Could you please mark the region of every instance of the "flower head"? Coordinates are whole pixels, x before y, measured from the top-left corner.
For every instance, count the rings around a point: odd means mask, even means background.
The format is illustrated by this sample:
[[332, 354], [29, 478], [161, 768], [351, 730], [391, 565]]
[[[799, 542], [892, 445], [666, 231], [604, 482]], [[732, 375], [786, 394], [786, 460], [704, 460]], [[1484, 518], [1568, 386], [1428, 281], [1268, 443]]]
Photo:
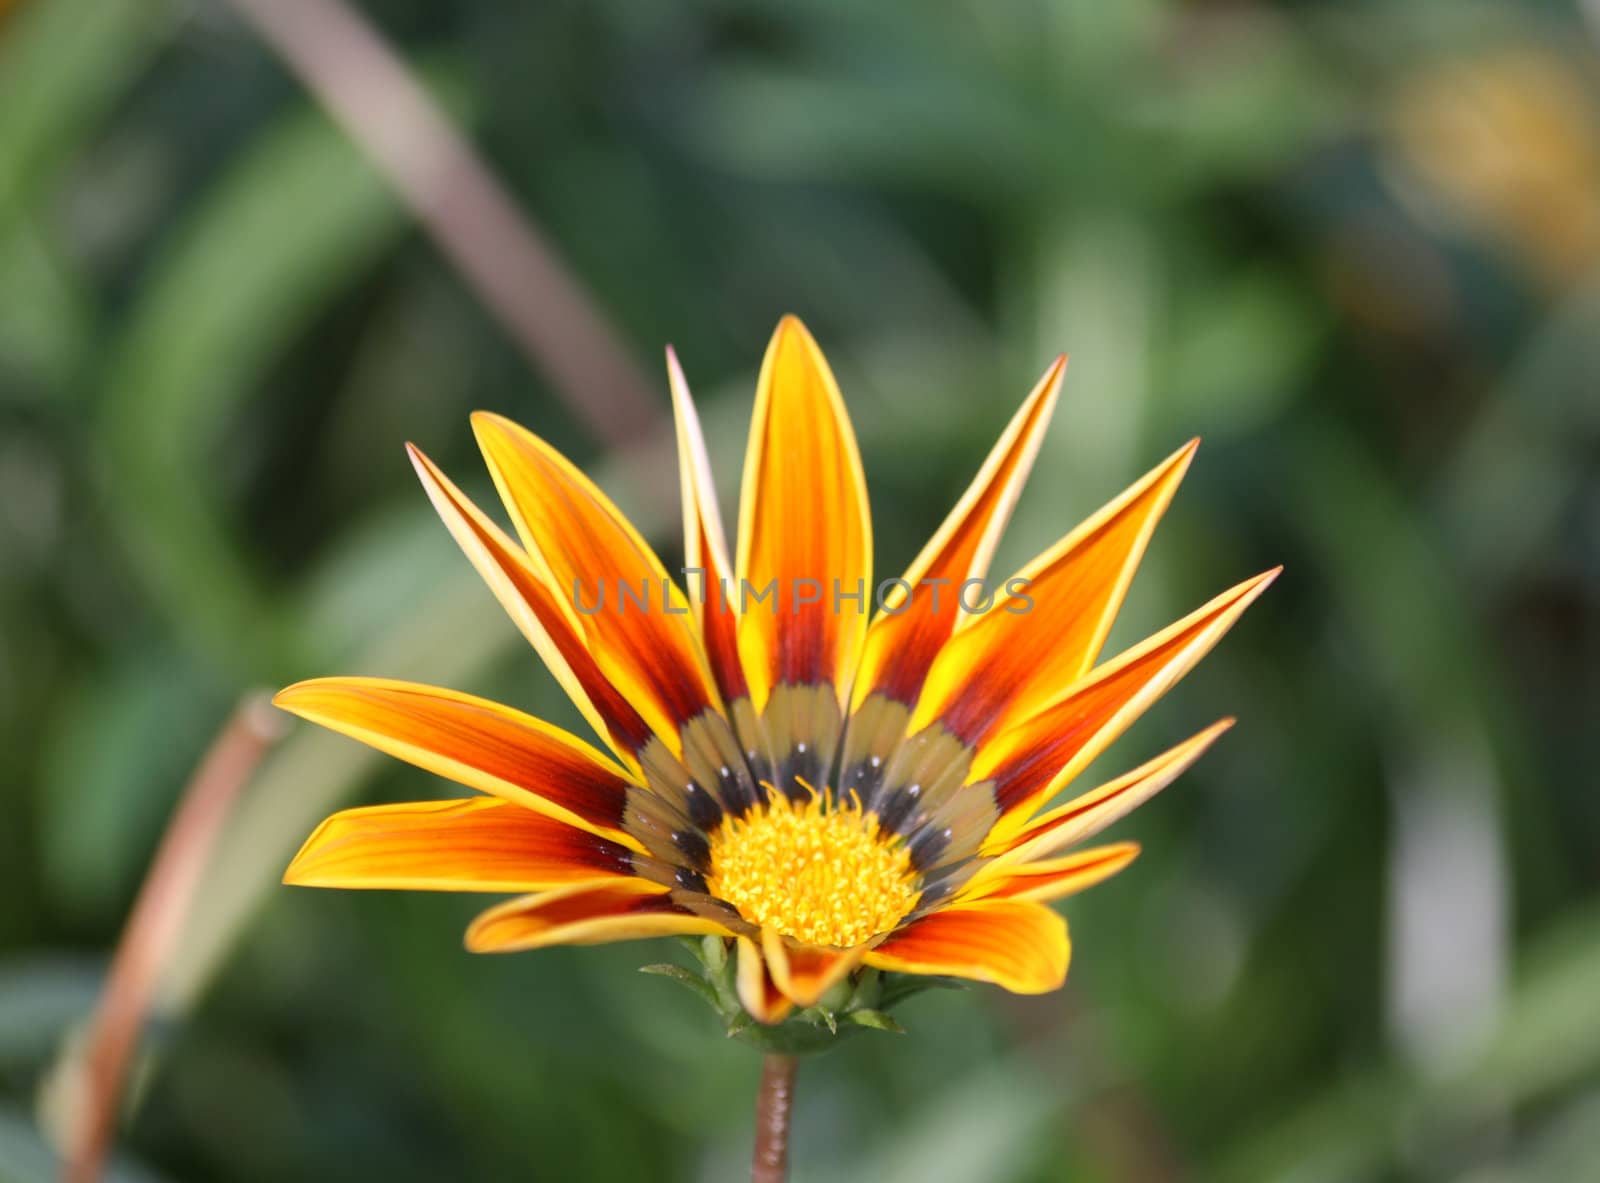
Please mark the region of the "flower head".
[[517, 534], [508, 537], [413, 447], [417, 474], [454, 537], [610, 751], [505, 706], [435, 687], [366, 678], [316, 679], [283, 690], [280, 706], [480, 792], [472, 798], [350, 809], [328, 818], [310, 837], [285, 875], [294, 884], [521, 893], [474, 920], [466, 944], [479, 952], [696, 933], [737, 947], [730, 969], [744, 1010], [766, 1024], [808, 1007], [863, 968], [984, 980], [1024, 994], [1052, 990], [1064, 981], [1070, 952], [1065, 921], [1046, 905], [1119, 872], [1138, 852], [1130, 842], [1065, 853], [1170, 783], [1230, 724], [1226, 719], [1126, 774], [1049, 810], [1048, 803], [1215, 643], [1275, 575], [1271, 571], [1234, 587], [1158, 634], [1103, 663], [1099, 653], [1147, 541], [1195, 452], [1188, 444], [1004, 583], [987, 583], [989, 562], [1052, 412], [1066, 362], [1058, 359], [1031, 393], [946, 521], [903, 576], [874, 585], [866, 488], [856, 443], [832, 374], [813, 339], [793, 317], [779, 324], [761, 371], [744, 477], [735, 554], [729, 557], [698, 420], [676, 360], [668, 354], [681, 467], [686, 567], [675, 580], [636, 530], [588, 479], [541, 439], [495, 415], [473, 417], [479, 443]]

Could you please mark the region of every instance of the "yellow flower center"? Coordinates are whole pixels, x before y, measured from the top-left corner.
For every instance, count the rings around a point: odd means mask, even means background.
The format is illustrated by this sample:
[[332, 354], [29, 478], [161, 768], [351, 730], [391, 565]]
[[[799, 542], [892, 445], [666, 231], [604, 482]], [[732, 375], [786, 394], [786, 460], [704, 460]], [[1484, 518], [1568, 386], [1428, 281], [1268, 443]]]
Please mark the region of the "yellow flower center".
[[710, 868], [706, 885], [714, 895], [733, 905], [746, 920], [816, 946], [851, 947], [892, 928], [914, 908], [919, 892], [906, 844], [896, 835], [881, 832], [876, 814], [864, 814], [858, 801], [839, 805], [828, 792], [797, 801], [772, 791], [768, 805], [738, 818], [728, 817], [710, 837]]

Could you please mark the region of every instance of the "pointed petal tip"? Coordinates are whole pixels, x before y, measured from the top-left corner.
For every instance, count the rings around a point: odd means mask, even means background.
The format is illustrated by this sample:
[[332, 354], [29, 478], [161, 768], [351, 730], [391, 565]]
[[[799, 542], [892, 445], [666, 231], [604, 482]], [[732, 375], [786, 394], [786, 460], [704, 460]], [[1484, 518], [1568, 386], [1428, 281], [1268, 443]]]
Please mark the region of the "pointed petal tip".
[[414, 443], [407, 441], [405, 446], [408, 457], [416, 473], [425, 486], [435, 483], [438, 477], [442, 474], [422, 449]]
[[491, 431], [504, 431], [511, 425], [509, 420], [499, 414], [481, 409], [472, 411], [469, 415], [469, 422], [476, 438], [482, 442], [485, 433]]
[[1160, 468], [1169, 471], [1175, 471], [1177, 476], [1185, 475], [1202, 441], [1198, 435], [1190, 439], [1171, 454]]
[[300, 714], [300, 701], [314, 691], [322, 679], [303, 679], [281, 689], [272, 696], [271, 701], [273, 706], [294, 714]]
[[[1100, 878], [1108, 878], [1124, 869], [1142, 853], [1142, 844], [1132, 840], [1123, 840], [1092, 848], [1080, 850], [1073, 854], [1066, 855], [1062, 861], [1082, 860], [1084, 866], [1099, 869], [1105, 873]], [[1095, 885], [1101, 880], [1097, 879], [1091, 886]]]
[[282, 884], [290, 886], [316, 886], [308, 880], [307, 870], [308, 856], [320, 842], [322, 836], [328, 828], [332, 817], [322, 819], [301, 844], [282, 874]]
[[449, 499], [447, 491], [448, 479], [443, 472], [418, 446], [408, 442], [406, 446], [408, 457], [418, 480], [427, 496], [441, 515], [445, 513], [443, 506]]
[[319, 887], [327, 885], [318, 882], [309, 865], [313, 847], [319, 844], [320, 837], [327, 828], [329, 819], [324, 819], [310, 834], [285, 869], [281, 878], [281, 884], [288, 886]]
[[813, 350], [820, 352], [820, 348], [813, 335], [797, 314], [789, 313], [783, 316], [775, 329], [769, 344], [769, 350], [774, 350], [793, 339]]
[[1068, 362], [1068, 355], [1062, 352], [1054, 360], [1037, 383], [1035, 390], [1029, 401], [1043, 402], [1052, 409], [1059, 396], [1063, 384]]
[[1216, 612], [1218, 619], [1226, 619], [1229, 627], [1254, 603], [1277, 578], [1282, 570], [1281, 565], [1245, 580], [1229, 588], [1196, 613]]
[[665, 349], [666, 366], [668, 373], [670, 394], [675, 407], [691, 402], [688, 384], [678, 356], [674, 348], [669, 344]]
[[1276, 579], [1282, 570], [1281, 565], [1244, 580], [1223, 592], [1200, 612], [1214, 609], [1226, 616], [1230, 623], [1237, 620], [1244, 610], [1254, 603]]
[[530, 438], [547, 448], [549, 447], [538, 435], [510, 418], [497, 412], [481, 409], [469, 413], [469, 423], [481, 450], [488, 454], [490, 447], [504, 441], [514, 441], [517, 437]]
[[301, 715], [304, 710], [304, 701], [319, 694], [335, 693], [344, 690], [382, 684], [384, 679], [351, 675], [305, 678], [278, 690], [271, 700], [274, 706]]
[[1282, 564], [1245, 579], [1222, 593], [1223, 597], [1251, 600], [1258, 596], [1277, 579], [1283, 569]]
[[1200, 437], [1196, 436], [1175, 450], [1144, 476], [1133, 488], [1143, 490], [1145, 495], [1154, 494], [1162, 498], [1161, 505], [1164, 512], [1165, 505], [1178, 485], [1186, 475], [1200, 444]]

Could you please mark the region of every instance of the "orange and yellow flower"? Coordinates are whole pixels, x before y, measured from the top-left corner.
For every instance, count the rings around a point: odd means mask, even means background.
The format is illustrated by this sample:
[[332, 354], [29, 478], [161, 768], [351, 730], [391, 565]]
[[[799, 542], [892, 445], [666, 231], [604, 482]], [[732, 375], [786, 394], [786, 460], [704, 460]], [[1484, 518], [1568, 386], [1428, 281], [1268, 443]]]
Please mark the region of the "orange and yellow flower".
[[286, 688], [275, 700], [285, 709], [480, 792], [477, 797], [352, 809], [331, 816], [309, 838], [284, 877], [298, 885], [521, 893], [481, 914], [467, 930], [467, 948], [489, 952], [699, 933], [732, 943], [738, 1000], [761, 1023], [777, 1022], [863, 968], [974, 979], [1030, 994], [1060, 987], [1070, 958], [1066, 922], [1047, 905], [1119, 872], [1139, 851], [1125, 842], [1063, 854], [1168, 785], [1232, 722], [1225, 719], [1138, 768], [1052, 809], [1049, 802], [1213, 646], [1277, 573], [1250, 578], [1149, 639], [1102, 663], [1098, 656], [1146, 543], [1195, 453], [1191, 442], [996, 589], [980, 584], [1052, 413], [1066, 362], [1058, 359], [1028, 396], [955, 509], [901, 579], [873, 585], [871, 527], [862, 463], [835, 381], [818, 346], [795, 318], [779, 325], [761, 369], [744, 475], [735, 555], [729, 556], [699, 424], [676, 359], [668, 357], [681, 469], [686, 565], [682, 586], [602, 491], [539, 437], [495, 415], [475, 415], [473, 428], [518, 538], [492, 523], [415, 447], [410, 453], [426, 491], [455, 539], [610, 751], [498, 703], [430, 686], [367, 678], [322, 678]]

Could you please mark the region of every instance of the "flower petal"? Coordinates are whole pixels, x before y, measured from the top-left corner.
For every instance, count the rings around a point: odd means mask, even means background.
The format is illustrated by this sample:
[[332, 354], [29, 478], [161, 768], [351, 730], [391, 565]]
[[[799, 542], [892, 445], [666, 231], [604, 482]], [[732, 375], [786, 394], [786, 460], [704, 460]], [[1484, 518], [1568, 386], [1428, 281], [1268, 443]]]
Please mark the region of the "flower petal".
[[1055, 405], [1067, 363], [1063, 354], [1044, 375], [1011, 421], [966, 492], [901, 579], [909, 594], [897, 587], [870, 626], [854, 692], [854, 705], [858, 708], [870, 693], [879, 692], [908, 705], [915, 703], [930, 665], [954, 630], [964, 610], [961, 597], [965, 581], [986, 576], [992, 555], [1032, 466]]
[[850, 949], [836, 949], [802, 945], [787, 941], [774, 929], [766, 928], [761, 931], [761, 948], [774, 985], [786, 997], [801, 1008], [812, 1006], [834, 985], [858, 966], [867, 950], [865, 945]]
[[1037, 713], [981, 744], [971, 772], [971, 781], [993, 779], [995, 798], [1003, 813], [991, 840], [1008, 840], [1026, 823], [1033, 809], [1066, 784], [1204, 656], [1276, 576], [1281, 567], [1247, 580], [1212, 600], [1201, 609], [1103, 665]]
[[542, 559], [555, 595], [570, 598], [577, 623], [605, 676], [675, 750], [679, 727], [705, 710], [720, 705], [685, 598], [648, 544], [600, 489], [544, 440], [501, 416], [480, 412], [471, 417], [483, 455], [527, 549]]
[[309, 837], [285, 873], [284, 882], [300, 886], [499, 892], [537, 891], [631, 873], [631, 852], [627, 847], [505, 801], [477, 798], [384, 805], [346, 810], [329, 817]]
[[985, 613], [967, 617], [935, 659], [911, 724], [914, 731], [936, 720], [970, 743], [1036, 711], [1041, 703], [1081, 677], [1098, 656], [1151, 534], [1187, 469], [1199, 441], [1191, 442], [1007, 581], [1007, 588], [1025, 580], [1025, 590], [997, 600]]
[[741, 598], [774, 589], [771, 598], [741, 602], [738, 644], [756, 708], [762, 710], [774, 685], [831, 686], [842, 708], [860, 655], [871, 594], [871, 530], [865, 482], [855, 438], [832, 373], [815, 341], [796, 318], [785, 317], [772, 338], [761, 369], [743, 481], [736, 568]]
[[286, 688], [273, 699], [279, 707], [438, 775], [597, 834], [632, 845], [635, 841], [622, 833], [630, 781], [623, 769], [581, 740], [549, 724], [495, 702], [436, 687], [385, 679], [348, 677], [309, 680]]
[[1010, 867], [973, 888], [963, 899], [1013, 899], [1043, 902], [1065, 897], [1090, 888], [1121, 871], [1138, 855], [1140, 848], [1137, 843], [1120, 843], [1090, 849], [1052, 860], [1027, 863]]
[[598, 734], [605, 737], [619, 756], [632, 763], [635, 752], [651, 739], [652, 729], [602, 673], [575, 621], [575, 609], [553, 590], [550, 573], [495, 526], [418, 448], [407, 446], [420, 480], [444, 523], [506, 610]]
[[892, 972], [953, 976], [994, 983], [1017, 994], [1036, 994], [1058, 989], [1065, 979], [1071, 952], [1065, 919], [1040, 904], [1025, 901], [995, 900], [949, 907], [916, 920], [865, 955], [866, 964]]
[[[679, 456], [685, 540], [686, 586], [693, 611], [699, 619], [708, 662], [724, 699], [730, 702], [748, 696], [748, 687], [738, 654], [736, 602], [738, 598], [731, 582], [733, 570], [727, 554], [725, 535], [708, 457], [698, 416], [675, 352], [668, 347], [667, 362], [674, 409]], [[690, 576], [697, 569], [699, 579]]]
[[643, 880], [622, 878], [610, 884], [583, 884], [510, 900], [478, 915], [466, 933], [466, 947], [472, 952], [513, 952], [558, 945], [588, 945], [669, 935], [701, 935], [726, 931], [717, 922], [677, 907], [666, 888]]
[[737, 942], [736, 987], [741, 1004], [750, 1015], [759, 1022], [770, 1025], [782, 1021], [793, 1009], [794, 1003], [779, 990], [769, 970], [769, 966], [759, 945], [748, 937], [740, 936]]
[[1155, 795], [1188, 769], [1235, 720], [1225, 719], [1131, 771], [1037, 817], [1015, 837], [995, 847], [996, 862], [1006, 864], [1039, 859], [1092, 836]]

